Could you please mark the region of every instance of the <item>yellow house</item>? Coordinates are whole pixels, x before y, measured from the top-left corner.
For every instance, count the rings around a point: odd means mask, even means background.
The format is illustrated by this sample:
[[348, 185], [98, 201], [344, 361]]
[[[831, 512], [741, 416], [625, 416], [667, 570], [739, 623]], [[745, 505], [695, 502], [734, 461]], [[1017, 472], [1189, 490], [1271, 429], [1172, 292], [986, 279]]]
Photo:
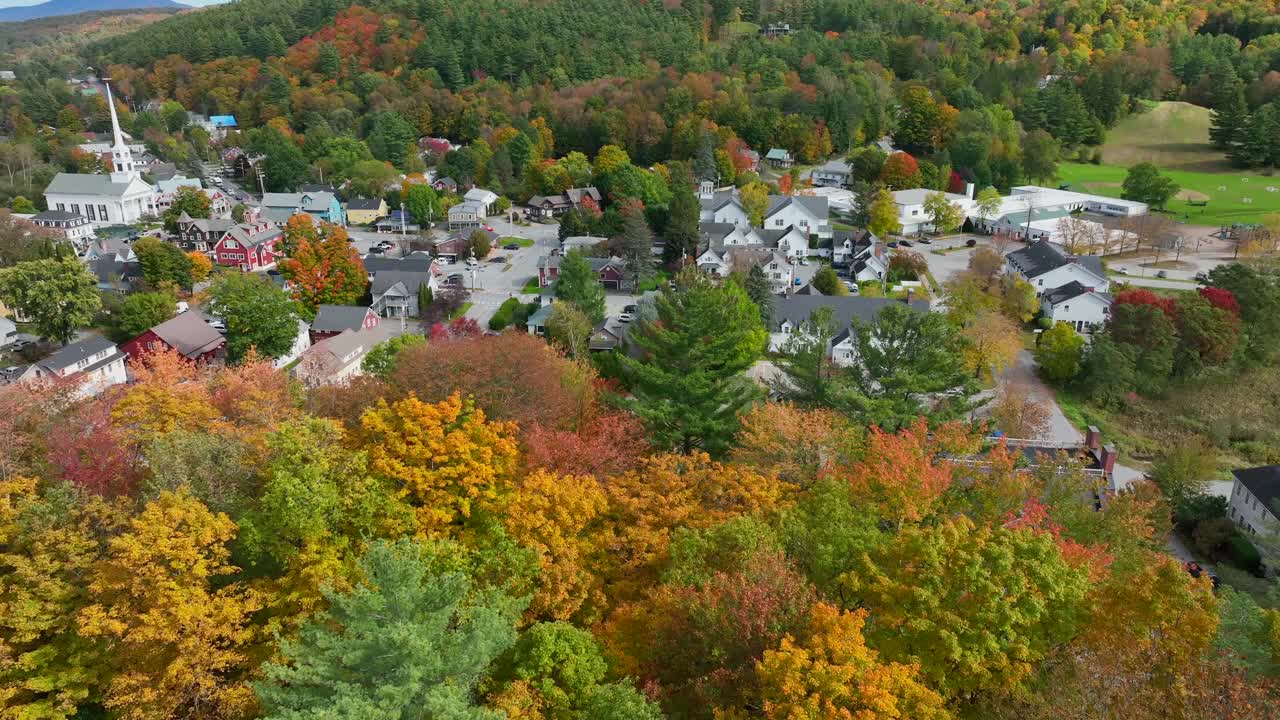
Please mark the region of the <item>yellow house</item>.
[[384, 199], [354, 198], [348, 202], [346, 212], [348, 224], [357, 225], [372, 225], [382, 218], [387, 216], [389, 212], [387, 204]]

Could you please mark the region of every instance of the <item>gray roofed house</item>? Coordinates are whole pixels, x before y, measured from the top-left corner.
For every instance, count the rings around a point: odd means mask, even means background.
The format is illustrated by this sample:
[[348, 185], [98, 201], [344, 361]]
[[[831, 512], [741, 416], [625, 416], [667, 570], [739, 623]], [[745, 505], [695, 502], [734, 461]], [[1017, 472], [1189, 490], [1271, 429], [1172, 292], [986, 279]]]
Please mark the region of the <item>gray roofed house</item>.
[[142, 272], [139, 263], [135, 260], [121, 260], [116, 254], [106, 254], [98, 257], [90, 261], [90, 267], [97, 279], [97, 288], [102, 291], [112, 291], [123, 294], [131, 290], [134, 282], [142, 278]]
[[1059, 303], [1068, 301], [1090, 293], [1094, 293], [1103, 298], [1109, 301], [1110, 297], [1108, 293], [1098, 292], [1091, 288], [1084, 285], [1078, 281], [1072, 281], [1072, 282], [1047, 292], [1043, 296], [1044, 301], [1055, 305]]
[[146, 167], [146, 173], [150, 175], [155, 181], [163, 181], [170, 180], [178, 174], [178, 169], [175, 163], [169, 162], [156, 162]]
[[83, 395], [95, 395], [110, 386], [121, 384], [127, 381], [125, 365], [126, 355], [111, 341], [101, 336], [93, 335], [60, 349], [49, 356], [25, 368], [14, 380], [31, 380], [45, 378], [65, 378], [76, 377], [84, 379], [79, 393]]
[[188, 360], [210, 362], [223, 357], [226, 340], [222, 333], [212, 327], [199, 312], [185, 311], [152, 328], [123, 345], [122, 351], [133, 358], [137, 358], [157, 345], [171, 349]]
[[371, 281], [375, 273], [382, 271], [418, 272], [424, 273], [429, 272], [434, 260], [430, 255], [422, 252], [416, 252], [402, 258], [391, 258], [383, 256], [370, 255], [362, 260]]
[[[1229, 500], [1229, 517], [1237, 527], [1247, 535], [1267, 537], [1276, 535], [1280, 530], [1280, 465], [1269, 465], [1258, 467], [1237, 469], [1232, 471], [1234, 479]], [[1264, 564], [1273, 569], [1278, 565], [1273, 543], [1257, 544], [1263, 555]]]
[[[874, 325], [882, 310], [888, 306], [904, 304], [903, 300], [888, 298], [873, 298], [857, 296], [826, 296], [816, 295], [793, 295], [777, 299], [773, 303], [773, 324], [770, 328], [770, 351], [777, 352], [784, 348], [788, 340], [818, 308], [831, 308], [834, 322], [839, 329], [830, 349], [833, 360], [838, 364], [851, 363], [857, 348], [852, 334], [855, 323], [869, 326]], [[916, 312], [925, 313], [929, 312], [930, 303], [924, 299], [911, 299], [904, 303]]]
[[1040, 293], [1065, 285], [1069, 280], [1064, 276], [1061, 282], [1044, 282], [1042, 278], [1057, 270], [1071, 266], [1082, 268], [1089, 274], [1083, 277], [1093, 282], [1092, 287], [1101, 291], [1107, 290], [1109, 285], [1101, 257], [1092, 255], [1076, 256], [1070, 254], [1062, 247], [1047, 240], [1040, 240], [1025, 247], [1006, 254], [1006, 260], [1011, 269], [1021, 275], [1034, 285]]
[[320, 304], [310, 327], [313, 343], [318, 342], [318, 338], [336, 334], [346, 330], [353, 330], [357, 331], [378, 326], [378, 316], [371, 308], [363, 306], [356, 306]]
[[842, 187], [849, 184], [852, 177], [852, 169], [849, 164], [842, 159], [836, 157], [810, 171], [810, 177], [814, 185], [826, 187]]
[[381, 198], [361, 198], [357, 197], [352, 199], [347, 202], [347, 206], [348, 210], [379, 210], [384, 202]]

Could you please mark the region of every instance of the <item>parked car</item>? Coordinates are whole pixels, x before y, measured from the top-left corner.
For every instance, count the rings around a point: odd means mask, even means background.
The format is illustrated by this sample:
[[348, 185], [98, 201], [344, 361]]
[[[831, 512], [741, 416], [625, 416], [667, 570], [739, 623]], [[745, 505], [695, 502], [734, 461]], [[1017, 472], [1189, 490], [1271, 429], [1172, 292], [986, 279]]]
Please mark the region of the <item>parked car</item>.
[[462, 285], [464, 280], [462, 273], [454, 273], [450, 274], [446, 280], [446, 285]]
[[9, 345], [9, 349], [14, 352], [19, 352], [33, 345], [32, 341], [20, 339]]
[[852, 281], [846, 280], [842, 283], [848, 291], [852, 294], [857, 294], [859, 291], [858, 285]]
[[492, 226], [488, 225], [484, 225], [483, 227], [486, 231], [491, 232], [495, 232], [494, 228]]
[[216, 318], [210, 318], [206, 321], [208, 325], [216, 330], [224, 332], [226, 331], [226, 327], [225, 323], [222, 319]]
[[797, 286], [802, 286], [803, 284], [803, 280], [799, 278], [795, 278], [794, 281], [794, 285]]
[[1156, 277], [1159, 278], [1163, 279], [1168, 277], [1168, 273], [1164, 270], [1161, 270], [1156, 273]]
[[966, 241], [965, 246], [971, 248], [976, 246], [977, 242], [976, 238], [971, 238]]
[[809, 261], [807, 257], [800, 257], [798, 261], [800, 266], [805, 266], [809, 265]]
[[932, 244], [933, 241], [931, 239], [924, 237], [922, 237], [918, 239], [918, 243], [929, 245], [927, 244]]
[[474, 267], [479, 265], [479, 261], [474, 257], [470, 257], [466, 259], [465, 264], [470, 267]]
[[900, 244], [896, 241], [891, 241], [887, 243], [887, 246], [891, 248], [897, 248]]
[[1206, 285], [1210, 283], [1210, 279], [1208, 273], [1204, 272], [1198, 272], [1195, 276], [1195, 281], [1201, 284], [1205, 284]]
[[494, 263], [505, 263], [507, 259], [503, 256], [493, 256], [495, 257], [489, 258], [489, 262]]
[[1129, 273], [1128, 269], [1123, 266], [1119, 266], [1113, 269], [1115, 273], [1122, 275], [1128, 275]]
[[384, 248], [378, 246], [374, 246], [369, 249], [369, 254], [377, 255], [381, 255], [385, 252]]
[[521, 246], [517, 243], [509, 243], [502, 246], [503, 249], [509, 251], [515, 251], [519, 250]]
[[627, 323], [631, 322], [634, 318], [634, 313], [625, 310], [618, 315], [618, 321], [622, 323]]
[[908, 240], [904, 239], [899, 242], [900, 247], [912, 247], [912, 243]]

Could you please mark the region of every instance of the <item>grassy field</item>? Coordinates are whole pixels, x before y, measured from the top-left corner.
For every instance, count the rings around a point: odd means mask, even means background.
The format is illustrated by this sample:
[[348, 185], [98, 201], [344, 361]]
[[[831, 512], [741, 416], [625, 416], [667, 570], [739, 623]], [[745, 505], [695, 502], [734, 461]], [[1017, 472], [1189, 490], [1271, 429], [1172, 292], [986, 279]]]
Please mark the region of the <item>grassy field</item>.
[[1127, 167], [1143, 161], [1152, 162], [1163, 169], [1202, 172], [1231, 171], [1222, 152], [1213, 149], [1209, 144], [1210, 111], [1206, 108], [1182, 102], [1150, 103], [1146, 112], [1132, 114], [1122, 119], [1107, 133], [1107, 142], [1101, 147], [1103, 164]]
[[[1193, 224], [1217, 226], [1239, 223], [1258, 223], [1267, 214], [1280, 212], [1280, 176], [1269, 177], [1256, 173], [1241, 171], [1211, 173], [1183, 170], [1170, 170], [1161, 165], [1162, 170], [1184, 189], [1178, 198], [1171, 201], [1168, 207], [1175, 219]], [[1058, 174], [1061, 182], [1069, 184], [1073, 190], [1119, 197], [1127, 166], [1065, 163], [1058, 166]], [[1189, 200], [1207, 200], [1207, 207], [1190, 206]]]

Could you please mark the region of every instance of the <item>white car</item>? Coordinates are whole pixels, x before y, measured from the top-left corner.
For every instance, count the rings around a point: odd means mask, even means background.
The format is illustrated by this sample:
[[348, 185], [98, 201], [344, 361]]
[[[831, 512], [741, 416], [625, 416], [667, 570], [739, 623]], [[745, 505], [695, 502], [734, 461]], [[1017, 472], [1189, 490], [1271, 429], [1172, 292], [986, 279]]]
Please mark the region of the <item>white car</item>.
[[210, 326], [216, 330], [224, 332], [227, 330], [226, 325], [224, 321], [218, 318], [211, 318], [206, 321]]
[[851, 294], [858, 294], [859, 288], [857, 284], [845, 279], [842, 283]]
[[470, 267], [474, 267], [479, 265], [479, 261], [474, 257], [470, 257], [466, 259], [466, 265]]
[[1113, 269], [1118, 274], [1123, 275], [1127, 275], [1130, 273], [1126, 267], [1121, 266]]

